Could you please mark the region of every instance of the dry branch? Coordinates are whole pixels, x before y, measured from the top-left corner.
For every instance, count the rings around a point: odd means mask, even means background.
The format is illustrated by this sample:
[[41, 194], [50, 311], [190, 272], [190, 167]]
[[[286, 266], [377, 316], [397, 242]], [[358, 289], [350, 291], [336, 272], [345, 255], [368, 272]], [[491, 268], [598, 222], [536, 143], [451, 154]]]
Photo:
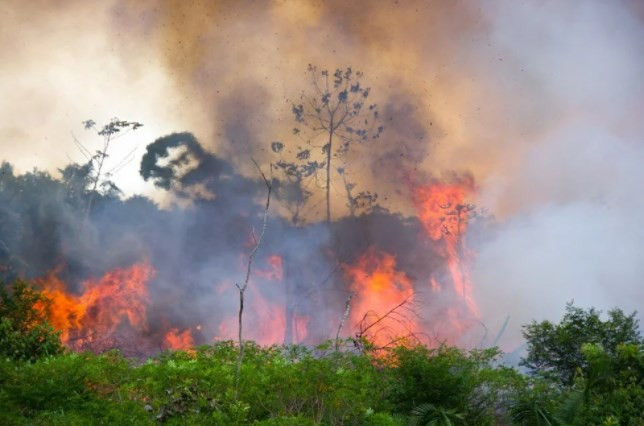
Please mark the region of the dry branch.
[[250, 253], [248, 259], [245, 279], [241, 286], [238, 282], [236, 285], [239, 291], [238, 333], [239, 352], [236, 370], [236, 383], [238, 386], [241, 367], [243, 360], [244, 353], [243, 330], [244, 295], [249, 283], [253, 260], [260, 246], [266, 230], [268, 214], [269, 210], [272, 191], [272, 163], [270, 166], [270, 172], [271, 180], [268, 179], [254, 159], [252, 160], [262, 177], [267, 188], [267, 196], [263, 216], [262, 229], [257, 237], [253, 229], [253, 237], [255, 244]]
[[348, 297], [346, 301], [346, 304], [345, 311], [338, 327], [338, 328], [335, 339], [335, 350], [338, 351], [339, 349], [339, 337], [340, 333], [349, 314], [350, 313], [351, 301], [355, 293], [351, 292]]

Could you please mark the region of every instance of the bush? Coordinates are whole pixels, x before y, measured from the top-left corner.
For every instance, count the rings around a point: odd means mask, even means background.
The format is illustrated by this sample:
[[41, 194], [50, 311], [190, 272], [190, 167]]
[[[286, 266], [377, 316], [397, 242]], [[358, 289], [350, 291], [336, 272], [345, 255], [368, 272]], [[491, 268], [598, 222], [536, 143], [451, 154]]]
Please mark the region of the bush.
[[5, 360], [0, 363], [0, 410], [6, 417], [0, 417], [0, 424], [45, 424], [49, 425], [86, 424], [143, 424], [148, 421], [148, 417], [142, 405], [130, 402], [128, 396], [121, 392], [120, 386], [127, 381], [130, 373], [130, 367], [124, 359], [113, 353], [101, 355], [70, 353], [47, 358], [28, 363]]
[[517, 372], [512, 369], [493, 365], [501, 353], [496, 348], [468, 353], [458, 348], [443, 346], [433, 350], [420, 345], [412, 348], [397, 347], [386, 362], [393, 367], [387, 369], [389, 380], [386, 397], [392, 404], [392, 412], [408, 415], [418, 412], [419, 407], [427, 407], [428, 417], [432, 412], [448, 414], [455, 419], [462, 418], [464, 424], [494, 424], [494, 420], [506, 394], [513, 391], [522, 384]]
[[523, 333], [528, 345], [528, 352], [526, 357], [521, 360], [521, 365], [525, 366], [533, 373], [548, 374], [566, 386], [570, 386], [574, 384], [575, 377], [579, 369], [586, 373], [588, 363], [582, 351], [583, 344], [600, 344], [610, 355], [615, 355], [619, 345], [625, 343], [642, 344], [636, 312], [626, 316], [619, 308], [608, 311], [608, 319], [604, 322], [600, 317], [601, 312], [592, 308], [585, 310], [568, 303], [565, 314], [559, 323], [554, 324], [549, 321], [533, 322], [523, 327]]
[[244, 364], [236, 381], [237, 348], [231, 340], [187, 351], [168, 351], [137, 365], [114, 351], [101, 354], [63, 352], [56, 333], [49, 332], [44, 339], [27, 339], [41, 326], [48, 331], [43, 310], [47, 302], [24, 283], [17, 283], [2, 295], [3, 338], [14, 343], [5, 347], [0, 362], [0, 424], [23, 425], [129, 425], [240, 425], [244, 424], [302, 426], [329, 424], [384, 426], [423, 424], [480, 425], [506, 424], [529, 425], [613, 425], [644, 426], [641, 409], [644, 404], [644, 349], [640, 343], [620, 343], [607, 348], [598, 343], [582, 343], [572, 385], [567, 385], [552, 375], [525, 375], [507, 366], [498, 365], [499, 351], [495, 349], [467, 351], [452, 347], [429, 348], [422, 346], [392, 348], [388, 353], [350, 352], [334, 351], [329, 345], [312, 348], [288, 345], [263, 347], [246, 341]]
[[29, 286], [23, 280], [19, 280], [9, 287], [0, 283], [0, 356], [8, 357], [15, 360], [33, 361], [42, 357], [63, 353], [63, 347], [60, 341], [59, 335], [47, 322], [49, 302], [43, 295]]

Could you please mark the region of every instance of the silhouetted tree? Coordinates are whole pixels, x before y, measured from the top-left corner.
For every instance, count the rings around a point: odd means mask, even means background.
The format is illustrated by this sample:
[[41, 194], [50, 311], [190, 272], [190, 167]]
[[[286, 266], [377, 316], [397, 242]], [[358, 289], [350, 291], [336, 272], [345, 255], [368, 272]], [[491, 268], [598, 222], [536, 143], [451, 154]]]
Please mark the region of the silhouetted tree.
[[270, 179], [264, 174], [256, 163], [255, 163], [265, 183], [267, 190], [266, 203], [264, 208], [262, 226], [258, 236], [255, 234], [254, 229], [252, 234], [254, 242], [254, 245], [249, 254], [247, 262], [247, 267], [244, 282], [236, 284], [239, 294], [238, 327], [238, 340], [239, 348], [237, 365], [236, 370], [236, 383], [239, 384], [239, 379], [244, 353], [243, 326], [244, 298], [249, 282], [252, 268], [252, 264], [258, 250], [263, 240], [266, 229], [272, 191], [272, 164]]
[[[311, 81], [311, 89], [300, 94], [300, 103], [293, 103], [292, 108], [296, 124], [292, 131], [305, 146], [299, 146], [294, 161], [282, 160], [277, 162], [276, 167], [282, 169], [288, 177], [301, 184], [307, 178], [318, 180], [318, 172], [325, 170], [324, 185], [326, 200], [326, 221], [331, 222], [331, 203], [330, 198], [332, 165], [338, 159], [346, 158], [347, 153], [354, 142], [365, 142], [379, 138], [385, 127], [377, 125], [379, 117], [377, 104], [366, 104], [370, 94], [370, 88], [361, 86], [362, 71], [354, 72], [351, 68], [337, 69], [332, 75], [326, 70], [319, 71], [315, 66], [309, 65], [308, 71]], [[274, 152], [279, 153], [285, 148], [282, 142], [273, 142], [271, 147]], [[345, 167], [340, 167], [336, 171], [341, 174], [345, 173]]]
[[[103, 138], [103, 142], [102, 149], [97, 150], [90, 158], [91, 169], [95, 171], [91, 179], [91, 190], [86, 209], [86, 218], [90, 214], [95, 197], [99, 184], [105, 188], [106, 192], [118, 192], [118, 188], [108, 178], [127, 162], [133, 151], [125, 157], [109, 171], [104, 171], [105, 161], [108, 156], [110, 145], [114, 140], [130, 131], [135, 130], [143, 126], [141, 123], [124, 121], [113, 117], [107, 124], [99, 128], [94, 120], [87, 120], [83, 122], [85, 129], [94, 131]], [[77, 142], [81, 151], [87, 153], [87, 149], [81, 144]], [[107, 177], [106, 181], [103, 177]]]
[[601, 312], [591, 308], [587, 310], [576, 307], [569, 303], [566, 307], [566, 312], [560, 323], [554, 324], [549, 321], [533, 322], [524, 326], [523, 335], [528, 345], [528, 352], [526, 357], [522, 359], [520, 364], [526, 367], [535, 373], [548, 373], [567, 386], [572, 385], [578, 370], [585, 373], [588, 364], [581, 349], [584, 344], [599, 344], [609, 354], [614, 355], [620, 344], [643, 344], [635, 312], [627, 316], [621, 309], [615, 309], [608, 312], [608, 319], [604, 322], [600, 317]]

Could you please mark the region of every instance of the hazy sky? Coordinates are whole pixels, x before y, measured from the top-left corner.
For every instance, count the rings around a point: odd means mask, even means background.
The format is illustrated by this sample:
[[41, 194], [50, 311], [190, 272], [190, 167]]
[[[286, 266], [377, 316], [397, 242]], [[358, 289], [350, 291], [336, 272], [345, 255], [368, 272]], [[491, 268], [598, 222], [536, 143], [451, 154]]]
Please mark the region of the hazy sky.
[[308, 63], [330, 68], [350, 66], [363, 71], [388, 125], [386, 136], [354, 170], [359, 184], [389, 196], [390, 207], [404, 209], [405, 195], [398, 192], [400, 170], [437, 176], [453, 172], [472, 172], [480, 189], [474, 201], [499, 219], [496, 235], [478, 243], [474, 277], [477, 295], [492, 329], [509, 313], [518, 324], [530, 318], [557, 315], [570, 299], [604, 308], [616, 305], [642, 310], [644, 265], [644, 119], [644, 9], [638, 1], [321, 1], [35, 1], [5, 0], [0, 3], [0, 157], [23, 171], [36, 167], [53, 171], [71, 161], [84, 160], [74, 143], [72, 133], [89, 148], [98, 149], [99, 138], [82, 129], [81, 121], [91, 118], [101, 123], [112, 117], [140, 121], [146, 126], [114, 144], [112, 162], [138, 146], [136, 158], [114, 178], [127, 194], [153, 191], [138, 176], [138, 163], [146, 144], [171, 131], [192, 131], [210, 149], [246, 169], [250, 155], [262, 159], [271, 140], [285, 140], [292, 125], [289, 103], [306, 84], [305, 71]]

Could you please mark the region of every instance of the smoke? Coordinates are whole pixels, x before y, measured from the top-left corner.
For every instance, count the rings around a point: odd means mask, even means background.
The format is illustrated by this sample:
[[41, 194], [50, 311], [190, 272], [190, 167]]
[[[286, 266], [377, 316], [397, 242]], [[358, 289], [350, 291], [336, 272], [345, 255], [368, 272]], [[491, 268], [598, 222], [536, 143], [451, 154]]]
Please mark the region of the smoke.
[[[78, 1], [62, 2], [55, 11], [45, 3], [2, 2], [0, 58], [6, 66], [0, 86], [4, 101], [0, 105], [0, 155], [24, 171], [36, 166], [53, 171], [72, 160], [82, 161], [69, 132], [80, 133], [80, 121], [91, 117], [100, 122], [115, 116], [145, 123], [145, 127], [114, 149], [115, 160], [138, 144], [137, 158], [114, 179], [127, 194], [145, 193], [158, 201], [178, 196], [198, 201], [191, 209], [157, 212], [145, 244], [132, 243], [133, 236], [112, 241], [111, 251], [128, 245], [133, 256], [149, 244], [174, 246], [156, 260], [168, 266], [168, 300], [179, 300], [172, 279], [194, 293], [205, 292], [215, 276], [227, 276], [243, 243], [230, 236], [244, 229], [235, 213], [256, 211], [262, 192], [251, 158], [263, 165], [274, 159], [268, 145], [276, 139], [292, 145], [290, 104], [308, 84], [305, 71], [309, 62], [324, 68], [351, 66], [364, 72], [387, 131], [376, 144], [354, 147], [346, 170], [357, 191], [378, 192], [380, 205], [391, 213], [361, 226], [351, 247], [374, 244], [404, 253], [422, 248], [411, 234], [421, 232], [418, 224], [401, 226], [415, 212], [406, 181], [470, 173], [480, 189], [473, 201], [492, 216], [468, 240], [477, 253], [472, 277], [484, 324], [496, 331], [510, 314], [510, 326], [501, 343], [508, 350], [519, 344], [519, 325], [533, 318], [556, 319], [571, 298], [585, 306], [634, 308], [644, 297], [641, 288], [644, 197], [641, 193], [644, 126], [640, 117], [644, 104], [644, 14], [638, 2], [622, 1], [525, 2], [497, 1], [288, 2], [107, 2], [97, 6]], [[313, 261], [335, 237], [328, 229], [294, 230], [283, 223], [272, 225], [276, 233], [266, 244], [310, 264], [312, 276], [324, 276], [335, 260]], [[349, 223], [343, 190], [331, 193], [340, 229]], [[167, 162], [148, 169], [148, 185], [138, 174], [141, 157], [152, 158], [155, 148]], [[95, 265], [80, 237], [66, 244], [80, 263]], [[314, 191], [306, 217], [312, 223], [321, 217], [322, 191]], [[201, 152], [184, 138], [182, 144], [166, 144], [179, 131], [191, 131], [199, 140]], [[164, 185], [151, 185], [179, 161], [186, 167]], [[404, 267], [423, 276], [440, 266], [436, 259], [427, 270]], [[67, 221], [60, 238], [72, 238], [73, 221]], [[195, 310], [206, 313], [213, 308], [206, 302]], [[336, 175], [333, 186], [342, 189], [342, 176]], [[328, 302], [342, 306], [343, 294]], [[221, 248], [213, 249], [211, 239], [221, 240]], [[157, 228], [169, 229], [160, 241]], [[214, 227], [213, 213], [224, 218]], [[379, 243], [386, 235], [396, 242]], [[207, 248], [217, 262], [202, 253]]]
[[[492, 238], [480, 242], [477, 264], [473, 274], [477, 292], [491, 324], [501, 324], [506, 314], [511, 316], [511, 327], [506, 339], [516, 345], [519, 341], [518, 325], [535, 318], [557, 318], [562, 314], [564, 303], [573, 300], [580, 305], [609, 309], [618, 305], [627, 311], [639, 309], [644, 294], [640, 283], [643, 270], [642, 234], [644, 198], [637, 187], [644, 177], [640, 164], [644, 153], [644, 128], [636, 115], [642, 104], [644, 63], [636, 52], [644, 48], [642, 20], [627, 3], [584, 2], [572, 3], [517, 4], [499, 11], [490, 9], [488, 16], [494, 27], [493, 38], [505, 46], [508, 57], [531, 73], [534, 87], [541, 95], [521, 100], [519, 104], [544, 103], [541, 114], [530, 115], [536, 120], [533, 131], [503, 145], [509, 152], [509, 161], [497, 161], [497, 169], [481, 179], [480, 203], [498, 215], [499, 221]], [[519, 144], [518, 149], [508, 145]]]

